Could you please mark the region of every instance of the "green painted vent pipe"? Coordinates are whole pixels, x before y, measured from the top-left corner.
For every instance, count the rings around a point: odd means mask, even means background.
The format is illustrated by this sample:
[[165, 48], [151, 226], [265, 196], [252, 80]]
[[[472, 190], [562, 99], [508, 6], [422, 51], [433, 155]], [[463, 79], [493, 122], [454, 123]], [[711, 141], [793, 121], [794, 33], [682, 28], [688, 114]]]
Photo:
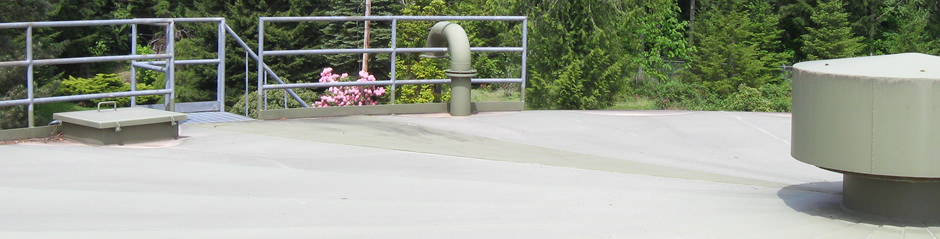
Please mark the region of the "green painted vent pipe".
[[[457, 24], [449, 22], [444, 21], [434, 24], [430, 30], [425, 47], [447, 47], [450, 55], [450, 60], [451, 64], [450, 69], [445, 70], [445, 74], [451, 78], [450, 114], [453, 116], [467, 116], [471, 114], [470, 92], [471, 84], [470, 78], [477, 76], [477, 72], [472, 68], [471, 61], [471, 54], [469, 40], [464, 29]], [[434, 52], [421, 55], [422, 57], [437, 58], [443, 58], [447, 56], [442, 52]]]

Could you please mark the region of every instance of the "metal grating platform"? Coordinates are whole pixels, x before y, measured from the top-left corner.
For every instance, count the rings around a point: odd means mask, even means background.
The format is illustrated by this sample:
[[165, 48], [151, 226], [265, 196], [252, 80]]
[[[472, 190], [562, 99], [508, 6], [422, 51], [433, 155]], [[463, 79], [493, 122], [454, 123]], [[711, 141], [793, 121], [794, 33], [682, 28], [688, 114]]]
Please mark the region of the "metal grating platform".
[[210, 123], [219, 122], [226, 122], [249, 121], [254, 120], [254, 119], [247, 117], [226, 112], [199, 112], [195, 113], [187, 113], [188, 119], [181, 123], [188, 124]]

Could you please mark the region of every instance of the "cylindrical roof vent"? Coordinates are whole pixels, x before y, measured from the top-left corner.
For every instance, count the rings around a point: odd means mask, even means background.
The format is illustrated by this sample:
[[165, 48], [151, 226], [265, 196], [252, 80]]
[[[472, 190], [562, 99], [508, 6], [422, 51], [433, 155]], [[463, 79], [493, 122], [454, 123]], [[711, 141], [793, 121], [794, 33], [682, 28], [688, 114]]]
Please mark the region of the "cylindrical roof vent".
[[792, 156], [800, 161], [844, 174], [844, 207], [850, 210], [892, 218], [928, 221], [940, 220], [940, 57], [916, 53], [814, 61], [798, 63], [793, 68]]

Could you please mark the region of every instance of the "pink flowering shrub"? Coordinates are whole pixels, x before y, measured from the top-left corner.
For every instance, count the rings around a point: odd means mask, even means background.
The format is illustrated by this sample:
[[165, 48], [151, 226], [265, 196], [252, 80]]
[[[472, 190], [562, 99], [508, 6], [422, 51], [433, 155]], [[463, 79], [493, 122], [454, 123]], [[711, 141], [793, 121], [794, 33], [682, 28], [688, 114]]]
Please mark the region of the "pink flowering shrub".
[[[384, 94], [386, 90], [384, 87], [368, 86], [344, 86], [340, 87], [330, 87], [324, 94], [320, 96], [320, 100], [315, 102], [315, 107], [345, 106], [366, 105], [376, 105], [377, 103], [375, 98]], [[323, 69], [319, 82], [323, 83], [332, 82], [338, 82], [346, 80], [349, 76], [346, 72], [341, 75], [334, 74], [332, 68], [328, 67]], [[364, 71], [360, 71], [357, 82], [372, 81], [376, 80], [374, 76]]]

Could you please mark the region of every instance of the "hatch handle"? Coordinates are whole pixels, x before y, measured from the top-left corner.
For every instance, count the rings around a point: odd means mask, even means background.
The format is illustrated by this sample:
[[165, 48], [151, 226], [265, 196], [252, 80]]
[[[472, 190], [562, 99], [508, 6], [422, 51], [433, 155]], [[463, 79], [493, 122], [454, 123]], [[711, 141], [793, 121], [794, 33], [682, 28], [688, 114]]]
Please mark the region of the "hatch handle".
[[104, 102], [99, 102], [97, 105], [97, 111], [100, 112], [102, 104], [109, 104], [113, 105], [113, 110], [115, 111], [117, 110], [117, 106], [116, 101], [102, 101]]

